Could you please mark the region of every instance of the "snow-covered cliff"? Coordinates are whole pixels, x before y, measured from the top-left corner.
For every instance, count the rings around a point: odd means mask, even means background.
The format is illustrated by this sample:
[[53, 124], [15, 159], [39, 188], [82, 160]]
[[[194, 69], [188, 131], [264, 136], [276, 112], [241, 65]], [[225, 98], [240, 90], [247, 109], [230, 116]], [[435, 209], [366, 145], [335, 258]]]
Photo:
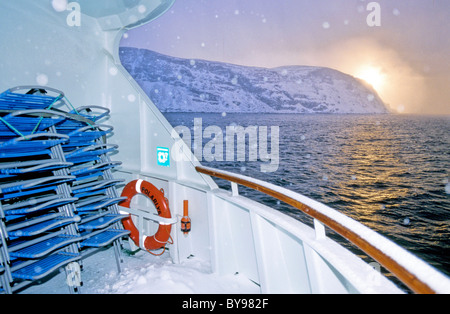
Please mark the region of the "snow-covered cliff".
[[210, 61], [175, 58], [144, 49], [121, 47], [120, 54], [122, 63], [162, 112], [219, 112], [234, 113], [238, 112], [279, 113], [387, 113], [386, 107], [374, 89], [363, 81], [338, 71], [329, 68], [305, 66], [288, 66], [270, 69], [235, 65]]

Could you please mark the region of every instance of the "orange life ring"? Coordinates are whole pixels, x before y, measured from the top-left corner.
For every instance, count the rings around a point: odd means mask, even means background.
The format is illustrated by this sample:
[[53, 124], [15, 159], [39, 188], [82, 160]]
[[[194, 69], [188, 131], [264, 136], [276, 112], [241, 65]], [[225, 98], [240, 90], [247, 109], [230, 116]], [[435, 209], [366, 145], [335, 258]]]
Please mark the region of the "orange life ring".
[[[128, 197], [120, 205], [124, 207], [130, 208], [130, 203], [133, 197], [138, 194], [142, 194], [146, 196], [152, 201], [155, 206], [159, 216], [165, 218], [171, 218], [170, 210], [163, 191], [158, 190], [155, 186], [148, 182], [143, 180], [135, 180], [128, 183], [123, 190], [121, 196], [124, 197]], [[171, 225], [160, 223], [157, 232], [152, 236], [142, 236], [142, 243], [140, 240], [139, 231], [135, 226], [130, 215], [122, 220], [125, 229], [130, 231], [130, 237], [136, 245], [149, 251], [161, 249], [165, 247], [169, 240], [171, 231]]]

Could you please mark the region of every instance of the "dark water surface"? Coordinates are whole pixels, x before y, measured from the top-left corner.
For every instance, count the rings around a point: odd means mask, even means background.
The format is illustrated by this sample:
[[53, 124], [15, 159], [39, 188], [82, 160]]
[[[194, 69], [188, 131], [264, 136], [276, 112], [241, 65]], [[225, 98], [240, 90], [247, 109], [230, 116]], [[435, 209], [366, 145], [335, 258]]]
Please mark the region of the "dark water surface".
[[[450, 276], [450, 117], [382, 115], [306, 115], [268, 114], [239, 114], [165, 113], [166, 117], [173, 126], [183, 125], [190, 128], [194, 138], [194, 118], [202, 118], [202, 128], [217, 126], [225, 132], [227, 126], [268, 126], [279, 126], [279, 169], [272, 173], [261, 173], [261, 161], [248, 161], [248, 151], [246, 161], [202, 161], [203, 165], [217, 168], [257, 178], [287, 188], [324, 203], [340, 211], [388, 237]], [[264, 195], [244, 188], [240, 190], [242, 194], [285, 212], [307, 223], [308, 219], [303, 214]], [[219, 186], [228, 187], [227, 183], [218, 181]], [[212, 139], [203, 139], [203, 146]]]

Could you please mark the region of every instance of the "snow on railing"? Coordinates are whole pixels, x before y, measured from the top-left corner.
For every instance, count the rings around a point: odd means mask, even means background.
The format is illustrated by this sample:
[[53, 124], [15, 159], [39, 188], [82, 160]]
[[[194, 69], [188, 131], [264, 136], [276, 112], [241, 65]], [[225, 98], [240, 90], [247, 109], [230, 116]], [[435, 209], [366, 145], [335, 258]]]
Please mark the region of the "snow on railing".
[[407, 286], [416, 293], [450, 293], [450, 279], [425, 262], [388, 239], [360, 223], [337, 211], [325, 205], [290, 190], [253, 178], [207, 167], [199, 166], [195, 169], [200, 173], [232, 182], [233, 195], [237, 195], [237, 184], [242, 185], [267, 194], [296, 208], [315, 219], [316, 235], [324, 236], [323, 224], [335, 231], [369, 255], [382, 265]]

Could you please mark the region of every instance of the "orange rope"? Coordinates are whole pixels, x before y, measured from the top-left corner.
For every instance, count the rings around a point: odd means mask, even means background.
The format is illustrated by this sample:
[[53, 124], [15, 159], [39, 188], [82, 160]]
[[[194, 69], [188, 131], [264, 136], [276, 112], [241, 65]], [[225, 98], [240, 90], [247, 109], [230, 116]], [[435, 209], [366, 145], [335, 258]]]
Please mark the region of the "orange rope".
[[[166, 246], [165, 246], [167, 243], [172, 244], [174, 243], [173, 239], [170, 234], [169, 237], [168, 241], [164, 243], [163, 251], [160, 253], [159, 254], [151, 252], [150, 250], [146, 249], [145, 250], [149, 253], [155, 256], [159, 256], [163, 255], [166, 249]], [[155, 240], [161, 243], [161, 242], [156, 239], [156, 238], [155, 236]]]

